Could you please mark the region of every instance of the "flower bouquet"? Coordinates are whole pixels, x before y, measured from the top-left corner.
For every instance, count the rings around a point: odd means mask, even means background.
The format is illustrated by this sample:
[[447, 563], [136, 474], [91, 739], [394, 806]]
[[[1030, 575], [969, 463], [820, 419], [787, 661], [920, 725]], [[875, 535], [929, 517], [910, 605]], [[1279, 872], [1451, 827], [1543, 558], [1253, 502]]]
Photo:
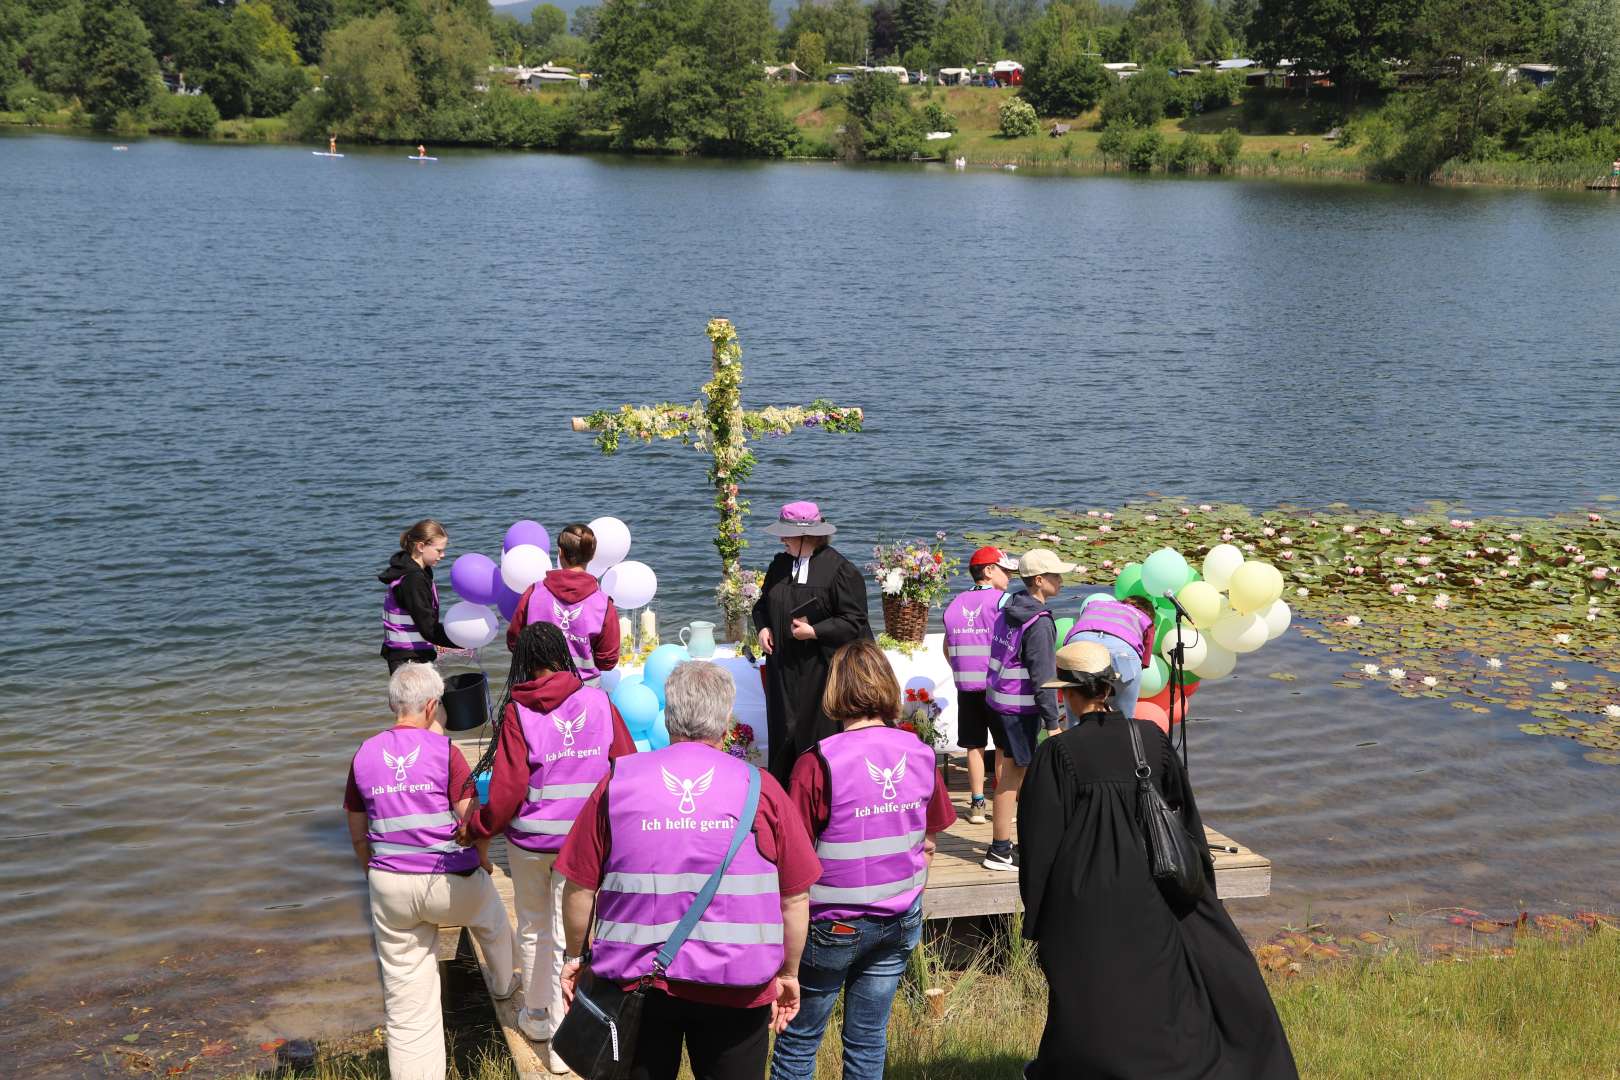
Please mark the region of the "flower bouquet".
[[926, 688], [916, 687], [905, 689], [898, 728], [911, 732], [937, 753], [940, 748], [939, 741], [941, 735], [936, 724], [944, 709]]
[[722, 743], [722, 750], [732, 756], [758, 765], [755, 733], [750, 725], [734, 720]]
[[739, 570], [734, 574], [723, 578], [716, 590], [716, 597], [724, 618], [726, 638], [736, 641], [741, 640], [751, 612], [760, 595], [761, 589], [761, 574], [756, 570]]
[[947, 594], [951, 577], [958, 565], [958, 560], [946, 556], [941, 546], [946, 534], [938, 532], [934, 543], [922, 540], [904, 541], [874, 546], [872, 559], [867, 568], [881, 592], [886, 632], [899, 641], [922, 641], [926, 629], [929, 608]]

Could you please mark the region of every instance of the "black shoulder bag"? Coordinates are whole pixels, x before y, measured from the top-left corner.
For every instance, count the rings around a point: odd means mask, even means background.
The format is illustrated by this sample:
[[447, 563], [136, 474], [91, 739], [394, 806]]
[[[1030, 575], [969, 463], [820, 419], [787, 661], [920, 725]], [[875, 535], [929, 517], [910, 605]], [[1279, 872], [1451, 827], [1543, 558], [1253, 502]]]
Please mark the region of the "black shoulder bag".
[[1152, 781], [1152, 771], [1145, 759], [1141, 738], [1135, 720], [1126, 719], [1136, 764], [1137, 792], [1137, 817], [1142, 830], [1150, 872], [1164, 899], [1175, 909], [1188, 909], [1203, 896], [1206, 886], [1202, 850], [1187, 833], [1180, 811], [1170, 807]]
[[573, 1071], [587, 1080], [620, 1080], [630, 1074], [646, 991], [656, 978], [661, 978], [704, 914], [719, 887], [722, 878], [754, 824], [761, 787], [760, 771], [750, 766], [749, 786], [745, 803], [727, 853], [697, 895], [654, 961], [653, 971], [628, 992], [612, 981], [596, 977], [589, 969], [589, 952], [584, 955], [573, 1001], [552, 1038], [551, 1046]]

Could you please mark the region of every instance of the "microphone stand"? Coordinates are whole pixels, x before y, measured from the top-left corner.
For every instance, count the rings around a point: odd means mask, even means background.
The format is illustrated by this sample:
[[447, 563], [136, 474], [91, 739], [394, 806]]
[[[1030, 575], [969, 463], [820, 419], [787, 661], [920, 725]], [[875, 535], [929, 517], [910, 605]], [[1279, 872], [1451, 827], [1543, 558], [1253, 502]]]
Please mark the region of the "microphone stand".
[[1174, 750], [1175, 740], [1177, 705], [1182, 707], [1181, 745], [1184, 773], [1188, 771], [1187, 709], [1184, 696], [1185, 678], [1184, 645], [1182, 633], [1182, 625], [1184, 621], [1191, 625], [1191, 617], [1169, 589], [1163, 595], [1174, 607], [1176, 614], [1174, 630], [1174, 644], [1171, 651], [1171, 663], [1168, 683], [1171, 691], [1168, 710], [1169, 736]]

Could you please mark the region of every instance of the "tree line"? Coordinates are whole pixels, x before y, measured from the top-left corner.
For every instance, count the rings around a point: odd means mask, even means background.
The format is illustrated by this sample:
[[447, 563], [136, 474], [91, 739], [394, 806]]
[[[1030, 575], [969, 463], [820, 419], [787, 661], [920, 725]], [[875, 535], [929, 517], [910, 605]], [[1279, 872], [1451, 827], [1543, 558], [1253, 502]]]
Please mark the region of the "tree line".
[[[1075, 117], [1100, 106], [1102, 128], [1150, 130], [1161, 118], [1217, 110], [1242, 101], [1247, 128], [1270, 125], [1279, 92], [1246, 88], [1241, 74], [1174, 75], [1201, 61], [1246, 56], [1266, 68], [1286, 68], [1325, 125], [1342, 126], [1390, 176], [1422, 177], [1447, 160], [1518, 154], [1532, 160], [1586, 160], [1611, 152], [1620, 113], [1620, 0], [1138, 0], [1129, 7], [1076, 0], [801, 0], [778, 26], [767, 0], [607, 0], [566, 13], [547, 2], [524, 22], [493, 14], [486, 0], [0, 0], [0, 103], [32, 115], [66, 108], [103, 128], [136, 125], [206, 135], [219, 119], [283, 117], [298, 135], [524, 146], [609, 145], [627, 149], [768, 156], [815, 151], [854, 157], [906, 157], [922, 149], [924, 132], [955, 127], [940, 105], [871, 79], [829, 95], [847, 119], [834, 146], [808, 148], [764, 74], [765, 64], [792, 62], [814, 78], [833, 65], [896, 63], [925, 72], [1011, 57], [1026, 65], [1019, 96], [1040, 117]], [[491, 66], [551, 62], [591, 70], [593, 91], [579, 94], [521, 94], [490, 73]], [[1526, 60], [1556, 64], [1557, 76], [1544, 92], [1513, 76]], [[1112, 61], [1138, 63], [1142, 72], [1122, 82], [1101, 66]]]

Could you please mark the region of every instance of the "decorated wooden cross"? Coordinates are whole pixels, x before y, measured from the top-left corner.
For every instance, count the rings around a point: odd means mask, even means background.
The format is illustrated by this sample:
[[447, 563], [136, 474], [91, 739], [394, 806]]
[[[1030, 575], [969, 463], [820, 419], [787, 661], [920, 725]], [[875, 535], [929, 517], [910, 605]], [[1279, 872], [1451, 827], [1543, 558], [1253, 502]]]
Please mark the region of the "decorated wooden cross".
[[726, 619], [728, 637], [737, 638], [758, 589], [757, 573], [741, 571], [740, 561], [748, 503], [738, 494], [757, 461], [747, 445], [750, 438], [786, 436], [802, 426], [837, 433], [860, 432], [863, 421], [862, 408], [837, 406], [822, 398], [807, 405], [744, 410], [739, 396], [742, 377], [741, 349], [734, 326], [727, 319], [712, 319], [706, 331], [713, 345], [713, 375], [702, 388], [704, 400], [687, 404], [623, 405], [616, 411], [604, 409], [572, 420], [573, 430], [596, 432], [596, 444], [605, 455], [614, 453], [625, 436], [644, 441], [678, 439], [713, 457], [707, 478], [714, 488], [718, 521], [714, 542], [722, 561], [722, 578], [716, 594]]

